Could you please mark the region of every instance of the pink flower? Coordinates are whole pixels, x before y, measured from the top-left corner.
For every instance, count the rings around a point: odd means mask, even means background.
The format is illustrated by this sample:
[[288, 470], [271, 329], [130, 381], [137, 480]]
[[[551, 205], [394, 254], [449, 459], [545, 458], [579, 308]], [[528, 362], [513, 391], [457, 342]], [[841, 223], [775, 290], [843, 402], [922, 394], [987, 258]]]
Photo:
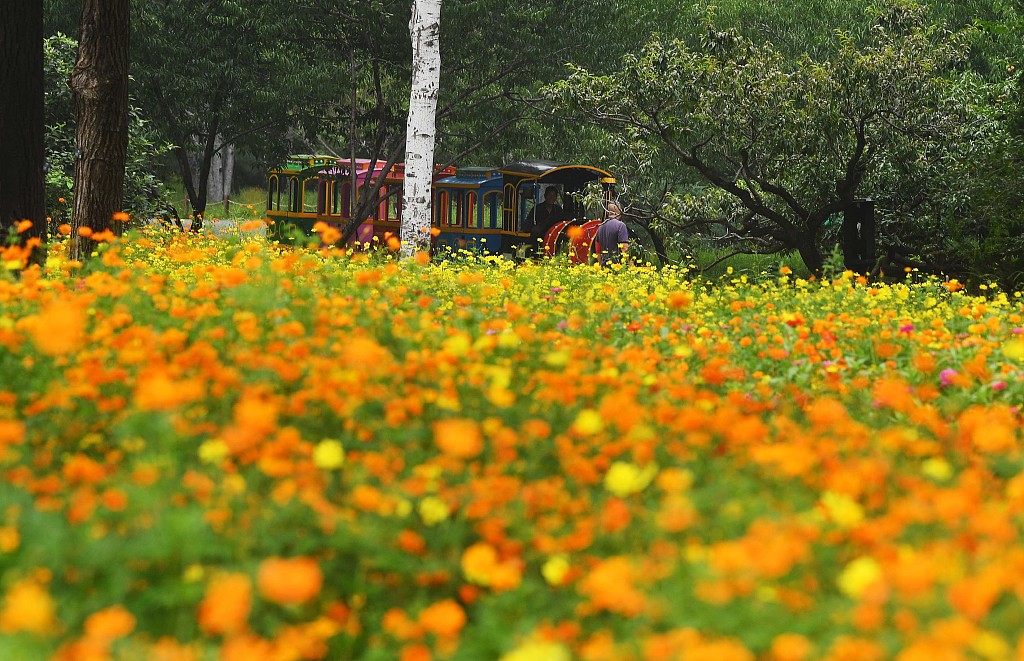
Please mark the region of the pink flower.
[[953, 385], [953, 379], [958, 376], [957, 370], [950, 369], [946, 369], [941, 371], [939, 376], [941, 385], [944, 386], [948, 386]]

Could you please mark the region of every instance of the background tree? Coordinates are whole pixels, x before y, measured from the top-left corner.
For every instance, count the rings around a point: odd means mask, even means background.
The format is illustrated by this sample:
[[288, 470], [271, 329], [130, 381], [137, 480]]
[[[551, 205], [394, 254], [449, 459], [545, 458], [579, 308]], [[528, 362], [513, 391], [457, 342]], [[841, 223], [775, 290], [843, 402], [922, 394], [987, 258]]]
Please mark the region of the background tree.
[[119, 233], [121, 223], [114, 220], [114, 214], [123, 211], [123, 188], [128, 137], [128, 73], [130, 9], [128, 0], [83, 0], [78, 56], [71, 77], [71, 86], [74, 96], [76, 131], [76, 150], [74, 204], [71, 224], [74, 231], [71, 246], [72, 259], [85, 259], [92, 253], [93, 240], [78, 235], [77, 229], [88, 228], [95, 232], [113, 230]]
[[136, 32], [133, 49], [133, 67], [140, 103], [166, 140], [174, 144], [173, 156], [190, 204], [197, 213], [206, 211], [208, 184], [215, 156], [230, 146], [241, 146], [257, 156], [271, 155], [277, 158], [288, 151], [290, 139], [318, 112], [317, 96], [341, 88], [332, 77], [335, 62], [313, 59], [308, 50], [296, 45], [304, 32], [303, 21], [310, 17], [308, 4], [268, 0], [257, 3], [240, 3], [233, 0], [171, 0], [135, 4]]
[[702, 48], [696, 51], [681, 40], [656, 40], [624, 60], [620, 72], [600, 77], [581, 69], [548, 90], [552, 100], [616, 131], [616, 139], [628, 148], [651, 152], [664, 151], [678, 164], [694, 170], [722, 201], [720, 214], [692, 219], [701, 226], [715, 225], [730, 237], [760, 244], [767, 251], [796, 250], [812, 272], [820, 272], [824, 263], [821, 239], [826, 221], [845, 210], [863, 190], [864, 181], [887, 163], [912, 161], [951, 143], [955, 144], [967, 109], [950, 104], [943, 94], [947, 79], [966, 52], [965, 32], [954, 34], [928, 26], [922, 7], [895, 1], [878, 14], [867, 43], [859, 46], [851, 35], [841, 34], [838, 52], [828, 62], [805, 57], [792, 64], [770, 44], [757, 45], [733, 30], [722, 30], [708, 20]]
[[4, 0], [0, 5], [0, 144], [2, 151], [0, 162], [0, 242], [5, 241], [9, 232], [20, 220], [31, 220], [34, 226], [22, 237], [45, 237], [46, 215], [44, 196], [44, 113], [42, 37], [43, 29], [43, 8], [40, 0]]

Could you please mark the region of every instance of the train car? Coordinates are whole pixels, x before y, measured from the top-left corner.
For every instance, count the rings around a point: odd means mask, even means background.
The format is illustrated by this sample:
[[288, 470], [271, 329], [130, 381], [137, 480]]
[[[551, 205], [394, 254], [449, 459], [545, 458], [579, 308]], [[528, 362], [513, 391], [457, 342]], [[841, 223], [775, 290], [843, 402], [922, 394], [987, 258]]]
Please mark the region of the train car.
[[[576, 263], [589, 261], [594, 248], [594, 238], [603, 210], [588, 215], [581, 197], [587, 186], [599, 185], [605, 200], [613, 198], [615, 180], [608, 172], [592, 166], [540, 160], [514, 162], [498, 168], [474, 167], [437, 169], [433, 185], [433, 248], [436, 252], [463, 250], [486, 254], [521, 256], [525, 253], [552, 255], [563, 252]], [[324, 156], [304, 155], [290, 157], [282, 167], [270, 171], [268, 181], [268, 217], [272, 222], [271, 235], [285, 241], [292, 231], [310, 234], [318, 221], [341, 230], [348, 225], [354, 205], [353, 182], [358, 196], [365, 187], [381, 183], [372, 211], [349, 240], [359, 246], [399, 231], [402, 207], [403, 164], [398, 164], [385, 172], [381, 163], [364, 159], [350, 160]], [[538, 251], [526, 250], [531, 239], [529, 224], [549, 187], [558, 190], [562, 212], [541, 236]]]
[[[314, 227], [318, 222], [342, 231], [348, 226], [356, 200], [363, 194], [363, 188], [381, 182], [372, 210], [366, 219], [352, 234], [349, 244], [362, 245], [389, 231], [397, 233], [402, 211], [402, 188], [404, 177], [404, 164], [398, 164], [384, 172], [385, 163], [378, 160], [364, 159], [351, 160], [321, 155], [297, 155], [288, 158], [284, 164], [268, 173], [267, 216], [271, 223], [269, 233], [271, 237], [289, 243], [296, 235], [312, 235]], [[438, 176], [454, 175], [454, 168], [439, 170]]]

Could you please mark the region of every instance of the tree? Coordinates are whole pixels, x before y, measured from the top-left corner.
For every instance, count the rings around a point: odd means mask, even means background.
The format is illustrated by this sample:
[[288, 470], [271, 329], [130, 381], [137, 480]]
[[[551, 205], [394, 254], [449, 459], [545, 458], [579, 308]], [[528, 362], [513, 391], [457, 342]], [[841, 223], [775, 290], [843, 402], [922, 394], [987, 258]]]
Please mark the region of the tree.
[[[76, 132], [75, 184], [72, 229], [89, 228], [93, 233], [108, 230], [120, 231], [121, 223], [115, 221], [114, 215], [123, 210], [123, 189], [128, 138], [128, 79], [130, 8], [128, 0], [83, 0], [78, 56], [71, 78], [71, 85], [74, 96]], [[85, 259], [92, 253], [92, 240], [74, 233], [71, 245], [72, 259]]]
[[954, 142], [969, 110], [948, 102], [945, 93], [947, 78], [966, 55], [966, 32], [953, 33], [928, 25], [923, 8], [908, 1], [894, 0], [877, 13], [867, 44], [859, 45], [850, 35], [839, 33], [839, 51], [827, 62], [804, 57], [793, 64], [770, 44], [757, 45], [733, 30], [720, 30], [709, 16], [701, 50], [694, 50], [682, 41], [653, 40], [638, 53], [625, 57], [620, 71], [601, 77], [577, 68], [569, 78], [550, 87], [547, 94], [560, 108], [569, 108], [614, 131], [617, 139], [634, 151], [666, 152], [674, 161], [693, 170], [725, 204], [722, 213], [686, 219], [696, 225], [712, 226], [731, 238], [759, 243], [764, 251], [797, 250], [811, 272], [820, 272], [824, 263], [822, 239], [826, 221], [849, 208], [869, 178], [895, 162], [905, 165]]
[[[69, 200], [73, 195], [76, 145], [76, 126], [70, 81], [78, 50], [77, 42], [61, 33], [44, 39], [45, 123], [45, 148], [48, 167], [46, 175], [46, 204], [54, 221], [65, 222], [69, 219]], [[154, 217], [166, 205], [166, 195], [163, 183], [157, 178], [154, 168], [170, 149], [160, 138], [130, 96], [129, 103], [128, 155], [125, 170], [124, 195], [124, 208], [131, 211], [133, 217], [142, 219]]]
[[44, 112], [42, 35], [43, 29], [43, 13], [41, 0], [4, 0], [0, 5], [0, 143], [3, 152], [0, 161], [0, 244], [7, 240], [8, 233], [21, 220], [31, 220], [33, 226], [21, 235], [23, 239], [45, 237], [46, 219], [44, 196]]
[[407, 128], [403, 212], [401, 227], [402, 253], [409, 257], [419, 251], [430, 249], [431, 187], [434, 169], [435, 118], [440, 76], [440, 22], [441, 0], [414, 0], [410, 27], [413, 49], [413, 68]]
[[319, 100], [338, 88], [336, 62], [315, 59], [303, 41], [308, 39], [309, 27], [318, 19], [307, 1], [266, 0], [256, 3], [241, 3], [234, 0], [168, 0], [137, 3], [132, 58], [139, 103], [165, 139], [174, 144], [173, 156], [194, 212], [206, 211], [208, 184], [215, 156], [231, 146], [247, 147], [257, 158], [266, 155], [277, 157], [288, 151], [289, 137], [320, 112]]

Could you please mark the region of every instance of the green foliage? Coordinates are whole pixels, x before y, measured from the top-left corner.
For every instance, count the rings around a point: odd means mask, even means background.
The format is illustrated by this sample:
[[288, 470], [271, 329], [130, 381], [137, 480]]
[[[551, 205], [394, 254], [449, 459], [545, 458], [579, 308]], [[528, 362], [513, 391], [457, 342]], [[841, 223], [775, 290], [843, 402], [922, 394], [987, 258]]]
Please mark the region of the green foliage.
[[[69, 83], [77, 52], [77, 43], [62, 33], [44, 39], [44, 60], [46, 131], [45, 144], [49, 169], [46, 176], [47, 209], [56, 222], [66, 222], [70, 213], [74, 181], [75, 123], [72, 93]], [[163, 144], [153, 126], [144, 116], [141, 110], [133, 104], [129, 109], [129, 139], [124, 192], [124, 209], [130, 210], [135, 218], [151, 218], [167, 198], [164, 187], [154, 171], [154, 166], [169, 149], [169, 145]]]

